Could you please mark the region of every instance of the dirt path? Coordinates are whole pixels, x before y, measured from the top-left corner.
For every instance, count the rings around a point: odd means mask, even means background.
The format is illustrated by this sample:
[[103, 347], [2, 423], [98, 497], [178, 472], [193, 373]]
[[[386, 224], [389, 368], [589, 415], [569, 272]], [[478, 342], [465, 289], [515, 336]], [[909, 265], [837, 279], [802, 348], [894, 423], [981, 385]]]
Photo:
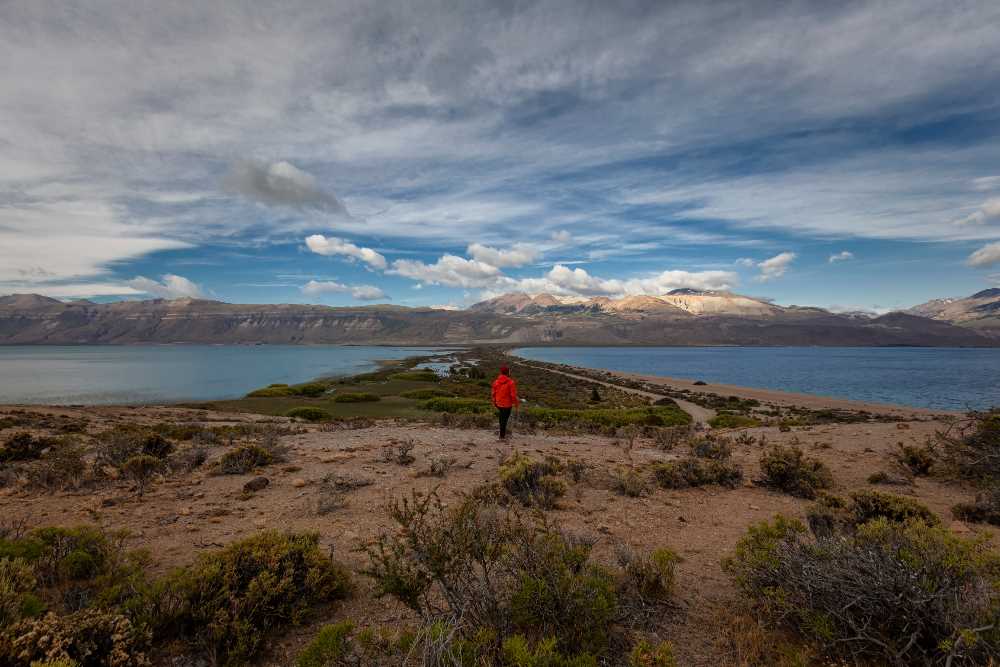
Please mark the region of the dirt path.
[[[581, 380], [616, 389], [621, 391], [643, 396], [655, 401], [664, 398], [663, 395], [632, 388], [594, 379], [584, 375], [580, 375], [545, 367], [536, 366], [519, 360], [521, 364], [535, 369], [559, 374], [568, 377]], [[694, 423], [708, 427], [708, 421], [715, 417], [716, 413], [714, 410], [702, 407], [688, 401], [680, 399], [672, 399], [680, 408], [691, 416]]]

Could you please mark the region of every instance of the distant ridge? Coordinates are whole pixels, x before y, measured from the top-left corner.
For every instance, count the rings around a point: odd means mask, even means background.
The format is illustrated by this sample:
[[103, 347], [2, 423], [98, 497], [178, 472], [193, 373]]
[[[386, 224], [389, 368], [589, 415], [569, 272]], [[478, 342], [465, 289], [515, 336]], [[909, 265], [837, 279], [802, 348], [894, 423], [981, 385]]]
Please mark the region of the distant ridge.
[[905, 312], [971, 329], [987, 335], [1000, 337], [1000, 288], [987, 288], [968, 297], [937, 299], [912, 307]]
[[192, 298], [105, 303], [63, 302], [43, 296], [22, 294], [0, 297], [0, 344], [132, 344], [141, 343], [450, 345], [471, 344], [659, 345], [998, 346], [1000, 339], [982, 331], [913, 313], [893, 313], [879, 317], [836, 314], [817, 308], [777, 306], [760, 299], [724, 292], [677, 290], [661, 296], [638, 295], [623, 297], [564, 298], [549, 294], [506, 294], [476, 304], [463, 311], [384, 305], [342, 307], [290, 304], [235, 304]]

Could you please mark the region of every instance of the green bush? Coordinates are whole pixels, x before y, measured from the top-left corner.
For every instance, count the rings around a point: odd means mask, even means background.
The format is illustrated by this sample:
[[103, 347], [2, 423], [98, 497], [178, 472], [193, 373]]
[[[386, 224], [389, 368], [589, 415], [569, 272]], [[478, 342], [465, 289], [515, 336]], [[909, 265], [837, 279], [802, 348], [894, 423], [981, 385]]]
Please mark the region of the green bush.
[[761, 421], [755, 418], [730, 412], [720, 412], [715, 417], [711, 418], [708, 422], [711, 427], [720, 429], [731, 428], [744, 428], [761, 426]]
[[937, 525], [940, 520], [932, 511], [922, 504], [910, 498], [874, 491], [863, 491], [851, 493], [849, 502], [835, 496], [823, 495], [806, 511], [810, 528], [816, 535], [828, 535], [836, 532], [856, 530], [859, 526], [879, 518], [894, 523], [903, 523], [913, 520], [918, 520], [928, 525]]
[[273, 462], [273, 456], [269, 450], [257, 445], [244, 445], [226, 452], [216, 465], [216, 470], [221, 474], [246, 474], [258, 467], [266, 466]]
[[293, 388], [295, 395], [315, 398], [321, 396], [326, 393], [327, 389], [326, 385], [318, 383], [309, 383], [300, 385]]
[[29, 463], [26, 472], [29, 483], [32, 486], [52, 491], [78, 487], [85, 476], [88, 469], [84, 449], [71, 441], [63, 441], [49, 451], [40, 459]]
[[612, 655], [628, 644], [620, 641], [621, 623], [650, 612], [636, 592], [638, 586], [657, 595], [668, 595], [673, 583], [672, 559], [664, 552], [650, 558], [652, 575], [632, 576], [598, 565], [591, 560], [592, 541], [575, 538], [540, 519], [531, 522], [513, 510], [496, 506], [476, 496], [446, 508], [436, 497], [416, 494], [412, 498], [393, 502], [388, 509], [397, 527], [367, 546], [370, 564], [364, 573], [374, 580], [377, 596], [391, 595], [431, 623], [447, 618], [461, 619], [461, 625], [454, 628], [453, 649], [472, 644], [474, 655], [496, 656], [503, 659], [456, 663], [460, 664], [593, 665], [595, 658]]
[[830, 657], [855, 664], [930, 665], [983, 665], [1000, 658], [1000, 634], [996, 622], [999, 597], [995, 583], [1000, 567], [1000, 559], [983, 540], [965, 540], [938, 526], [930, 526], [918, 520], [898, 523], [881, 518], [862, 524], [850, 532], [835, 531], [809, 539], [801, 523], [778, 517], [774, 523], [755, 524], [738, 544], [734, 554], [723, 565], [747, 599], [771, 623], [787, 626], [824, 649]]
[[428, 369], [417, 369], [415, 370], [402, 372], [393, 374], [390, 379], [405, 381], [434, 382], [438, 382], [441, 378], [435, 371]]
[[706, 436], [693, 441], [691, 445], [691, 452], [695, 457], [719, 460], [728, 460], [732, 454], [732, 445], [728, 439], [711, 436]]
[[763, 485], [799, 497], [809, 499], [815, 498], [818, 491], [833, 487], [833, 476], [828, 467], [818, 460], [806, 457], [801, 449], [795, 446], [784, 446], [776, 444], [764, 453], [760, 460], [762, 477], [759, 482]]
[[629, 497], [639, 497], [647, 490], [647, 481], [645, 476], [639, 471], [633, 468], [622, 468], [618, 467], [612, 472], [611, 479], [611, 487], [617, 494]]
[[453, 396], [452, 392], [437, 388], [427, 388], [425, 389], [417, 389], [406, 391], [400, 394], [401, 397], [410, 399], [421, 400], [426, 400], [436, 398], [452, 398]]
[[194, 565], [170, 573], [160, 585], [161, 596], [172, 601], [171, 607], [160, 621], [157, 635], [182, 638], [199, 642], [220, 665], [239, 665], [252, 658], [276, 630], [288, 625], [301, 623], [317, 605], [348, 597], [351, 590], [348, 573], [324, 554], [315, 533], [291, 534], [269, 531], [234, 543], [218, 552], [202, 555]]
[[519, 453], [506, 461], [501, 466], [499, 472], [499, 481], [504, 490], [519, 501], [525, 506], [535, 506], [545, 509], [551, 509], [555, 507], [559, 499], [566, 494], [566, 484], [556, 476], [562, 471], [559, 461], [551, 457], [539, 462]]
[[462, 398], [448, 398], [441, 397], [430, 399], [424, 402], [421, 407], [426, 410], [454, 414], [484, 414], [492, 411], [493, 408], [489, 402], [478, 399]]
[[677, 667], [677, 663], [674, 657], [673, 648], [670, 642], [662, 642], [655, 646], [646, 641], [642, 641], [634, 647], [629, 656], [629, 667]]
[[736, 489], [743, 481], [743, 470], [733, 462], [689, 457], [678, 461], [656, 465], [653, 469], [655, 480], [659, 486], [669, 489], [680, 489], [710, 485], [718, 485]]
[[161, 459], [165, 458], [173, 452], [174, 448], [173, 444], [160, 433], [153, 432], [148, 434], [142, 439], [140, 447], [141, 454], [154, 457]]
[[43, 611], [43, 605], [35, 594], [37, 583], [32, 566], [22, 558], [5, 558], [0, 558], [0, 631], [25, 617], [34, 616]]
[[335, 394], [332, 400], [336, 403], [351, 403], [376, 402], [380, 400], [379, 396], [371, 393], [363, 392], [350, 392], [346, 393]]
[[331, 413], [320, 408], [308, 406], [301, 406], [289, 410], [286, 414], [287, 417], [297, 418], [312, 422], [327, 421], [333, 418]]

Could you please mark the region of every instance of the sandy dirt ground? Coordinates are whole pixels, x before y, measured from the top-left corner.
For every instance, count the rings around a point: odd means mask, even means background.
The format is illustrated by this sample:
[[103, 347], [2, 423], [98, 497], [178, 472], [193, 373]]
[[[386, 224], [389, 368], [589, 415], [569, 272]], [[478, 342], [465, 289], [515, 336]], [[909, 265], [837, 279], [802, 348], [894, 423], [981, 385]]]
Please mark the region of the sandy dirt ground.
[[[600, 537], [595, 553], [600, 560], [611, 562], [616, 541], [647, 549], [669, 546], [682, 557], [678, 574], [677, 610], [664, 618], [659, 635], [675, 643], [679, 665], [703, 666], [731, 664], [719, 645], [718, 615], [732, 605], [737, 595], [719, 565], [751, 523], [782, 514], [803, 518], [808, 502], [755, 486], [761, 445], [738, 445], [733, 458], [744, 467], [746, 483], [733, 491], [714, 487], [679, 491], [662, 490], [653, 485], [639, 498], [620, 497], [607, 486], [608, 471], [620, 466], [642, 466], [683, 456], [687, 451], [662, 452], [642, 438], [631, 449], [622, 441], [602, 436], [515, 433], [511, 444], [501, 444], [489, 430], [453, 430], [412, 423], [382, 423], [368, 429], [328, 431], [312, 425], [281, 439], [290, 449], [288, 462], [263, 468], [250, 475], [211, 476], [205, 467], [190, 474], [176, 474], [157, 482], [140, 502], [123, 482], [88, 491], [39, 494], [16, 486], [0, 490], [0, 512], [6, 521], [24, 519], [31, 526], [90, 524], [132, 531], [131, 546], [149, 549], [157, 571], [191, 562], [197, 555], [266, 528], [318, 531], [336, 558], [356, 572], [367, 562], [357, 547], [390, 526], [383, 509], [389, 498], [436, 488], [446, 502], [496, 477], [499, 461], [514, 450], [532, 455], [584, 460], [588, 477], [571, 488], [552, 518], [566, 528]], [[921, 411], [892, 408], [901, 419], [919, 416], [922, 420], [801, 427], [784, 432], [772, 427], [740, 429], [771, 443], [796, 443], [832, 467], [839, 494], [872, 487], [866, 480], [873, 471], [891, 469], [890, 454], [899, 443], [922, 444], [945, 424]], [[414, 620], [402, 606], [389, 600], [374, 600], [368, 580], [359, 573], [355, 598], [322, 613], [311, 623], [277, 639], [261, 665], [286, 665], [321, 624], [350, 618], [359, 624], [398, 624]], [[240, 422], [260, 417], [173, 408], [30, 408], [23, 409], [90, 418], [92, 431], [117, 422], [197, 421], [209, 424]], [[915, 497], [939, 514], [956, 532], [996, 531], [951, 521], [950, 506], [973, 498], [974, 490], [923, 477], [912, 485], [878, 488]], [[345, 495], [344, 507], [320, 513], [321, 480], [330, 473], [372, 482]], [[408, 466], [381, 461], [382, 446], [412, 440], [416, 462]], [[443, 478], [419, 476], [433, 458], [455, 458], [451, 471]], [[763, 390], [725, 388], [727, 392], [774, 401], [792, 398]], [[245, 497], [242, 486], [257, 474], [267, 476], [271, 483], [263, 490]], [[845, 407], [846, 402], [796, 396], [797, 405]], [[210, 449], [210, 462], [227, 449], [221, 446]], [[672, 383], [684, 388], [682, 381], [645, 378]], [[722, 392], [722, 386], [696, 387]]]

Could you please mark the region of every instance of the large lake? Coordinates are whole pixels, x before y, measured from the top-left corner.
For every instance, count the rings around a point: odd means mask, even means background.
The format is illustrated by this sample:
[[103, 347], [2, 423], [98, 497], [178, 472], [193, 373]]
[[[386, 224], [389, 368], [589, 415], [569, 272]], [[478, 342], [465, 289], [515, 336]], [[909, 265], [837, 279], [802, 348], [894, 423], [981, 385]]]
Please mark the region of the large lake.
[[874, 402], [951, 410], [982, 409], [1000, 405], [1000, 349], [944, 348], [715, 347], [691, 347], [627, 348], [544, 347], [517, 349], [514, 354], [530, 359], [588, 367], [788, 391]]
[[403, 347], [306, 346], [212, 346], [206, 345], [162, 346], [140, 345], [136, 346], [0, 346], [0, 403], [69, 404], [140, 404], [195, 400], [210, 400], [239, 397], [251, 390], [272, 383], [298, 383], [324, 376], [355, 374], [376, 369], [378, 360], [396, 359], [442, 351], [438, 349]]

